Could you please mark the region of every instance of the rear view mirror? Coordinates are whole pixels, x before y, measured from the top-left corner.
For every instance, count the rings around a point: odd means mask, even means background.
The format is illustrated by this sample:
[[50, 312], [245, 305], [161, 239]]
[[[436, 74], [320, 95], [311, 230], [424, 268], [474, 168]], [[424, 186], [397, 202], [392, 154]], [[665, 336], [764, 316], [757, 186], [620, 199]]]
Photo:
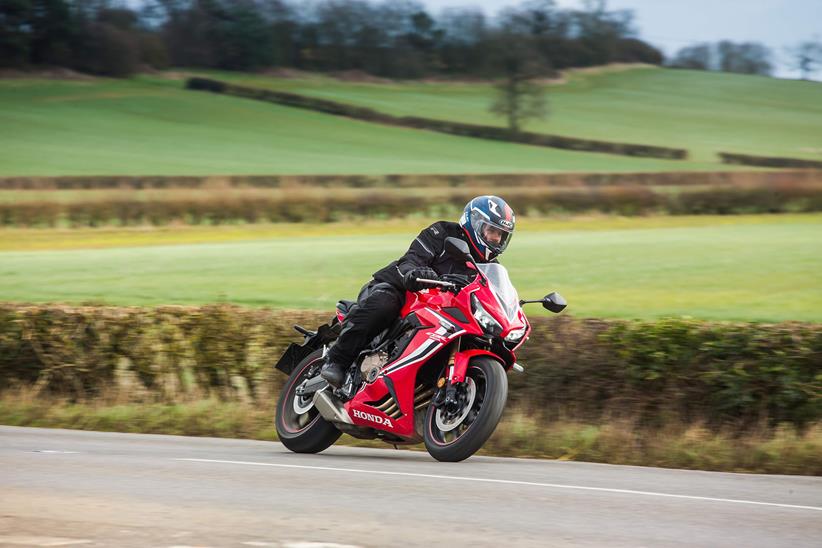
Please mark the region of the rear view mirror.
[[452, 237], [445, 238], [444, 247], [447, 254], [451, 257], [457, 259], [466, 259], [470, 260], [471, 258], [470, 250], [466, 242], [458, 238]]
[[567, 305], [566, 301], [559, 293], [553, 292], [544, 297], [542, 300], [543, 306], [546, 309], [554, 313], [558, 313], [565, 309]]

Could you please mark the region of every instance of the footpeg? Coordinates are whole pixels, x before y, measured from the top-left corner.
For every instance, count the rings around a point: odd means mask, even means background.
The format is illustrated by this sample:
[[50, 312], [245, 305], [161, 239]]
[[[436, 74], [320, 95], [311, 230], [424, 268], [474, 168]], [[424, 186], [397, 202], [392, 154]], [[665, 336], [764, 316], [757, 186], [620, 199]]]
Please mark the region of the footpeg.
[[296, 394], [300, 396], [309, 396], [323, 389], [328, 386], [328, 382], [325, 379], [318, 375], [308, 380], [301, 386], [296, 389]]

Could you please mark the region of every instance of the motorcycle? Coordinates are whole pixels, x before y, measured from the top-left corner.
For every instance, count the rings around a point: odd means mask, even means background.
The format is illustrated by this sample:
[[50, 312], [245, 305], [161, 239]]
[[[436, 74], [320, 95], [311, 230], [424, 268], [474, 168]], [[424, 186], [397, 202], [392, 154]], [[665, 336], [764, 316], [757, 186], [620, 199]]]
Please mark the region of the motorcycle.
[[276, 427], [281, 443], [297, 453], [317, 453], [331, 446], [343, 433], [362, 439], [379, 439], [394, 445], [423, 443], [430, 454], [439, 461], [459, 462], [476, 453], [493, 433], [502, 415], [507, 397], [507, 370], [524, 371], [516, 361], [515, 351], [528, 339], [531, 327], [521, 307], [527, 303], [539, 303], [555, 314], [566, 308], [566, 302], [556, 291], [538, 300], [520, 300], [504, 266], [496, 263], [476, 264], [465, 241], [455, 238], [446, 238], [444, 251], [474, 271], [472, 277], [446, 276], [440, 280], [417, 280], [431, 286], [424, 291], [407, 293], [406, 302], [397, 321], [372, 340], [349, 369], [340, 388], [331, 387], [319, 374], [327, 350], [334, 342], [355, 302], [339, 301], [335, 318], [315, 331], [293, 326], [304, 337], [303, 344], [291, 343], [275, 367], [288, 375], [277, 404]]

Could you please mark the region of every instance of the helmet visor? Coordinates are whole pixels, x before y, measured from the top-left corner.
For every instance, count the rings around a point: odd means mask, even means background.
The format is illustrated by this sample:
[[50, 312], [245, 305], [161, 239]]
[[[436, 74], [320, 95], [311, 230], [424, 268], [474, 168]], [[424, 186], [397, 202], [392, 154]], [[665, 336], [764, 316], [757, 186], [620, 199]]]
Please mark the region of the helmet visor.
[[478, 237], [491, 251], [498, 255], [502, 253], [506, 248], [511, 239], [512, 233], [510, 229], [501, 226], [486, 219], [482, 218], [477, 220], [475, 225]]

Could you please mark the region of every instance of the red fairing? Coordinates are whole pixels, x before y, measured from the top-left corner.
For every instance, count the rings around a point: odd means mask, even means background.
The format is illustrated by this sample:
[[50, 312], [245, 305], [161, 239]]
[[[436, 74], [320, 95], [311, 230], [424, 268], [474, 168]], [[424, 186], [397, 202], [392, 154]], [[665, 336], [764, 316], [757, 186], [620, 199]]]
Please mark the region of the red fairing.
[[499, 360], [499, 356], [489, 351], [480, 349], [474, 349], [461, 352], [457, 352], [454, 357], [454, 364], [448, 373], [449, 382], [458, 383], [464, 382], [467, 369], [471, 358], [483, 355]]
[[[407, 441], [417, 441], [419, 437], [415, 429], [415, 391], [418, 371], [430, 360], [462, 336], [484, 336], [484, 331], [472, 314], [471, 296], [475, 295], [485, 309], [499, 324], [502, 329], [500, 336], [505, 338], [511, 331], [525, 329], [525, 333], [517, 347], [527, 338], [530, 327], [520, 308], [514, 321], [508, 319], [502, 306], [490, 287], [481, 284], [478, 279], [456, 294], [434, 288], [416, 293], [407, 292], [405, 304], [401, 312], [403, 319], [413, 312], [421, 325], [401, 355], [381, 368], [377, 378], [363, 388], [344, 406], [354, 424], [360, 426], [388, 432]], [[486, 350], [469, 350], [457, 352], [454, 357], [454, 367], [444, 373], [453, 382], [463, 382], [470, 358], [481, 355], [487, 355], [496, 359], [508, 369], [516, 362], [514, 354], [506, 349], [499, 354]], [[391, 397], [386, 378], [390, 378], [396, 395], [399, 412], [383, 404]], [[456, 309], [468, 320], [463, 322], [448, 313], [445, 309]], [[377, 408], [381, 404], [390, 415]]]

